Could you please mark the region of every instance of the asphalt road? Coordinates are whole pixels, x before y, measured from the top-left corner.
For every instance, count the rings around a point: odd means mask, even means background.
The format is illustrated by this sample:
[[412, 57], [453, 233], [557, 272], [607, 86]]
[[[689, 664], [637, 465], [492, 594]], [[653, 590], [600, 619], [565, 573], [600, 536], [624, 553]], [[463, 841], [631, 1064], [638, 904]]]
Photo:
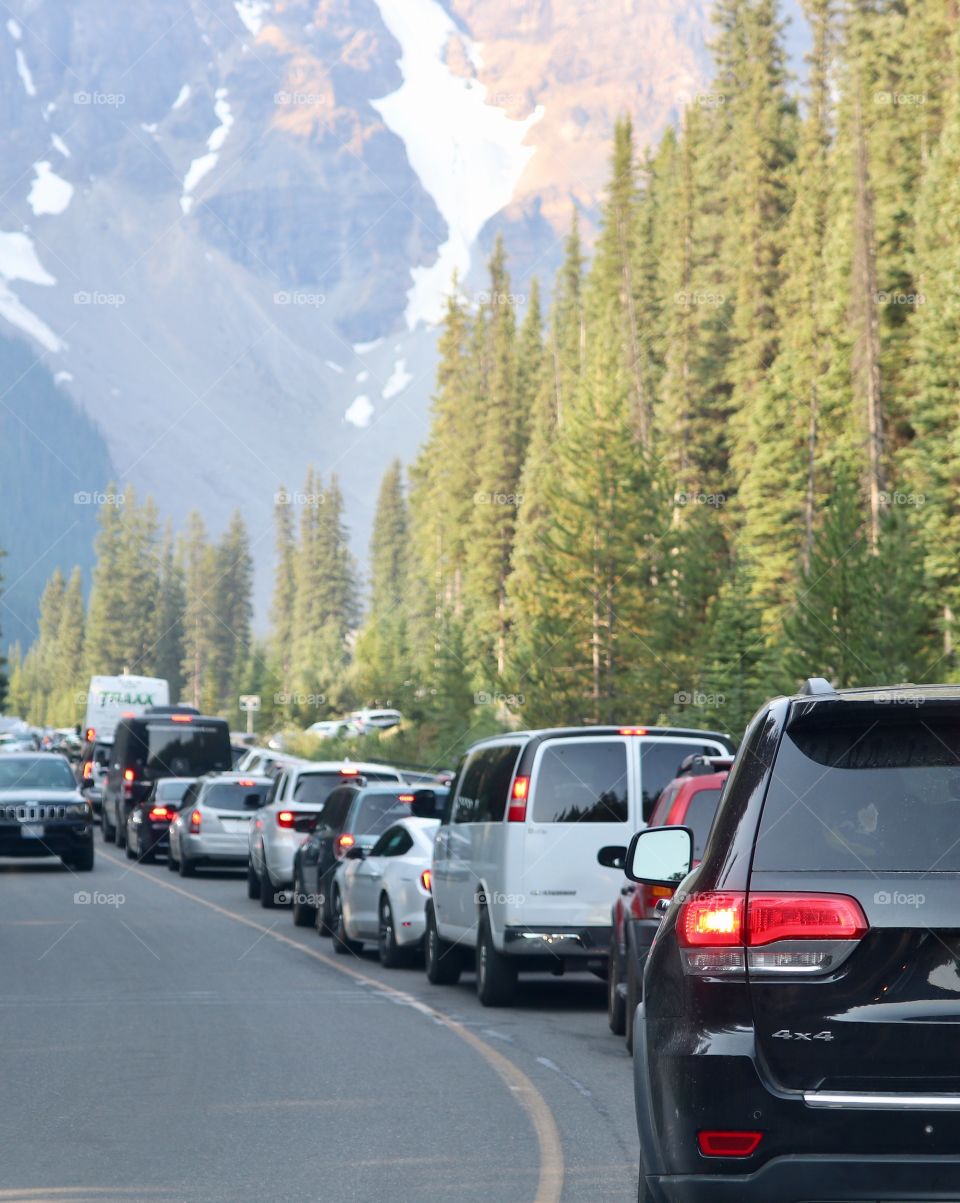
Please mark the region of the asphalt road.
[[603, 983], [584, 975], [524, 979], [517, 1006], [501, 1011], [479, 1007], [470, 974], [456, 987], [432, 987], [420, 969], [384, 971], [374, 956], [340, 957], [310, 929], [296, 929], [287, 910], [265, 911], [246, 898], [244, 875], [215, 871], [183, 882], [162, 863], [137, 867], [98, 840], [96, 869], [76, 876], [54, 862], [0, 862], [0, 1164], [0, 1202], [104, 1203], [110, 1200], [206, 1203], [482, 1200], [486, 1203], [601, 1203], [636, 1199], [636, 1151], [630, 1061], [606, 1025]]

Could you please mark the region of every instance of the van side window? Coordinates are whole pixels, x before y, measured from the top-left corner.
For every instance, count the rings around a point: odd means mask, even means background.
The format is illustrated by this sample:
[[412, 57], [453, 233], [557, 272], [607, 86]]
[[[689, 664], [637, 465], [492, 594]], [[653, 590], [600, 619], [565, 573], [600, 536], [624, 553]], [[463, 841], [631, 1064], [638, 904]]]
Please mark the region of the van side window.
[[498, 822], [502, 820], [506, 810], [508, 790], [519, 752], [519, 745], [511, 744], [483, 748], [477, 751], [470, 759], [463, 774], [453, 811], [453, 823]]
[[547, 745], [543, 751], [534, 785], [533, 821], [540, 823], [566, 823], [583, 822], [622, 823], [628, 819], [627, 757], [623, 741], [581, 740]]

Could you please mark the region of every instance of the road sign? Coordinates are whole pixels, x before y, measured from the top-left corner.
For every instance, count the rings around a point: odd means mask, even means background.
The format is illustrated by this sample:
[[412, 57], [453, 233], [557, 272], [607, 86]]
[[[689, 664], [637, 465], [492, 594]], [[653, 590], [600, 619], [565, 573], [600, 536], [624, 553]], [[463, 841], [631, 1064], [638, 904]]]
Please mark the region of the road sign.
[[251, 712], [260, 710], [261, 706], [261, 695], [241, 695], [239, 699], [240, 708], [245, 711]]

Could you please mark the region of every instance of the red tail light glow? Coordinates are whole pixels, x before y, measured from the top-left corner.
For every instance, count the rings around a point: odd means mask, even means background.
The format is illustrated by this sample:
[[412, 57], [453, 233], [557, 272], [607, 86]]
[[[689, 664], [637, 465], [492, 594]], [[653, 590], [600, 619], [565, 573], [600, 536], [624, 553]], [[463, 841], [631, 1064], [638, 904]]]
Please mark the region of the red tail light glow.
[[256, 784], [255, 780], [251, 779], [240, 779], [237, 783], [239, 786], [249, 788], [255, 786]]
[[403, 803], [412, 803], [415, 799], [415, 795], [411, 793], [398, 795], [398, 800]]
[[430, 868], [422, 871], [420, 878], [421, 884], [425, 891], [430, 892], [431, 890], [432, 874]]
[[340, 771], [340, 776], [358, 776], [360, 771], [356, 768], [350, 767], [342, 767]]
[[530, 780], [529, 776], [517, 776], [513, 782], [507, 816], [508, 822], [524, 822], [526, 817], [526, 809]]
[[277, 823], [280, 828], [293, 828], [296, 818], [296, 814], [288, 810], [282, 810], [277, 813]]
[[194, 809], [190, 817], [189, 828], [191, 833], [197, 833], [201, 830], [202, 814], [198, 809]]
[[194, 720], [192, 715], [174, 714], [170, 715], [171, 721], [178, 723], [190, 723]]
[[160, 820], [170, 821], [175, 813], [165, 806], [156, 806], [151, 808], [148, 814], [149, 821], [162, 821]]
[[92, 742], [95, 738], [96, 732], [95, 728], [86, 728], [85, 737], [87, 742]]
[[626, 736], [642, 736], [648, 734], [648, 729], [644, 727], [629, 726], [627, 727], [622, 727], [618, 729], [618, 734]]
[[86, 761], [83, 767], [83, 779], [88, 780], [92, 778], [93, 774], [93, 761]]
[[716, 1157], [735, 1157], [742, 1158], [751, 1156], [758, 1148], [762, 1140], [762, 1133], [754, 1131], [715, 1131], [702, 1131], [698, 1133], [698, 1144], [700, 1152], [703, 1156]]
[[839, 895], [750, 894], [748, 904], [748, 944], [752, 947], [767, 945], [777, 941], [803, 939], [860, 940], [868, 929], [866, 918], [858, 902], [852, 897]]
[[135, 779], [135, 773], [133, 769], [128, 768], [124, 772], [123, 777], [124, 781], [129, 782], [133, 782]]
[[342, 859], [348, 850], [356, 844], [355, 838], [352, 834], [344, 833], [339, 836], [334, 845], [334, 851], [337, 858]]

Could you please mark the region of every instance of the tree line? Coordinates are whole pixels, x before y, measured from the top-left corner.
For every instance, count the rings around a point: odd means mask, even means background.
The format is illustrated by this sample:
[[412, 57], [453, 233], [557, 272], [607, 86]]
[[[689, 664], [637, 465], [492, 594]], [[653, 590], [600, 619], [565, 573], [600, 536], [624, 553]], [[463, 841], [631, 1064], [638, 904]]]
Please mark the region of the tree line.
[[[738, 731], [764, 698], [815, 672], [842, 684], [956, 678], [960, 572], [960, 443], [956, 437], [960, 368], [956, 266], [960, 233], [960, 24], [951, 0], [804, 0], [813, 40], [803, 86], [797, 89], [786, 68], [782, 19], [777, 0], [720, 0], [716, 7], [715, 79], [687, 102], [680, 125], [641, 155], [626, 118], [614, 130], [609, 186], [592, 247], [573, 218], [547, 314], [535, 280], [512, 280], [503, 242], [493, 248], [486, 291], [469, 297], [455, 280], [443, 320], [429, 436], [407, 476], [393, 463], [381, 483], [365, 586], [349, 553], [339, 485], [310, 473], [300, 494], [277, 494], [277, 564], [270, 633], [260, 642], [249, 636], [249, 568], [240, 519], [212, 546], [195, 517], [176, 547], [148, 505], [104, 516], [89, 612], [79, 621], [78, 584], [51, 580], [36, 646], [11, 658], [11, 693], [33, 709], [55, 705], [44, 665], [151, 665], [205, 705], [227, 711], [240, 691], [262, 693], [266, 725], [303, 724], [359, 704], [397, 705], [436, 754], [505, 723], [673, 722]], [[129, 601], [138, 572], [157, 582], [150, 616]]]

